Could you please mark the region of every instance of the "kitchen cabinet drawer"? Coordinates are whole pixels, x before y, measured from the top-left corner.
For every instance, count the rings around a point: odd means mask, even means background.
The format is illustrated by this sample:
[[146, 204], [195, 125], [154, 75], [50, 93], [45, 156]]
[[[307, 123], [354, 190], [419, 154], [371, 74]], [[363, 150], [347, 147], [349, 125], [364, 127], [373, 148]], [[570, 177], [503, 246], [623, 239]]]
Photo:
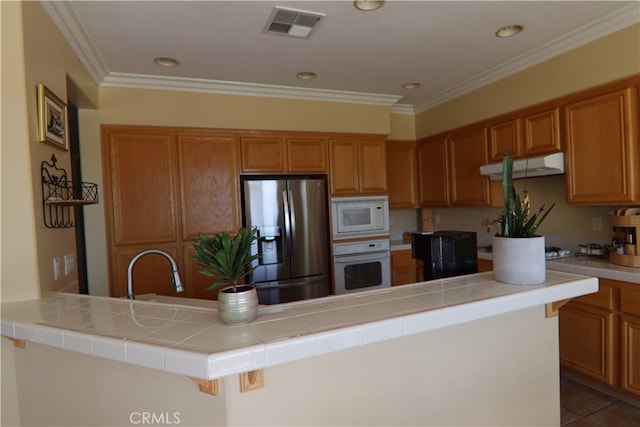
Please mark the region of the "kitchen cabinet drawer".
[[585, 295], [577, 298], [572, 299], [573, 302], [577, 302], [603, 308], [610, 310], [613, 310], [614, 306], [614, 293], [615, 291], [613, 287], [606, 284], [606, 279], [600, 279], [599, 286], [599, 290], [597, 293]]
[[634, 291], [625, 289], [621, 289], [620, 294], [620, 311], [623, 313], [635, 315], [640, 317], [640, 291]]

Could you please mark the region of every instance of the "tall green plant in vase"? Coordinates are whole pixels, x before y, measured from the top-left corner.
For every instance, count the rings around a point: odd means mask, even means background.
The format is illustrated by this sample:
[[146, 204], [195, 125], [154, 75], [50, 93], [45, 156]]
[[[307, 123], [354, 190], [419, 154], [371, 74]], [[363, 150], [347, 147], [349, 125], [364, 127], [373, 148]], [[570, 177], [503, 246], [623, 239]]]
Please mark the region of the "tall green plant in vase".
[[545, 237], [535, 234], [541, 224], [554, 207], [555, 203], [546, 211], [543, 204], [536, 213], [531, 214], [530, 197], [526, 188], [522, 197], [517, 193], [513, 184], [513, 158], [509, 153], [505, 153], [503, 160], [503, 173], [502, 184], [504, 203], [502, 214], [494, 221], [488, 224], [489, 228], [495, 222], [499, 223], [500, 232], [492, 238], [493, 273], [494, 279], [501, 282], [520, 285], [536, 285], [544, 283], [546, 279]]
[[221, 233], [208, 237], [201, 233], [195, 238], [191, 240], [195, 251], [193, 257], [202, 269], [198, 272], [204, 275], [220, 279], [207, 288], [210, 290], [220, 288], [218, 295], [218, 313], [221, 320], [225, 323], [233, 325], [247, 324], [257, 316], [258, 308], [258, 301], [256, 287], [250, 284], [240, 284], [241, 281], [255, 269], [254, 261], [258, 259], [258, 254], [251, 255], [251, 246], [257, 239], [257, 229], [253, 227], [243, 227], [234, 237], [226, 233]]
[[517, 193], [513, 184], [513, 179], [512, 175], [513, 167], [513, 158], [509, 153], [505, 153], [503, 159], [503, 173], [502, 186], [504, 202], [504, 207], [502, 215], [499, 221], [501, 231], [499, 235], [506, 238], [533, 238], [540, 225], [555, 206], [555, 202], [546, 212], [543, 204], [536, 213], [530, 216], [530, 197], [528, 192], [525, 188], [522, 199]]

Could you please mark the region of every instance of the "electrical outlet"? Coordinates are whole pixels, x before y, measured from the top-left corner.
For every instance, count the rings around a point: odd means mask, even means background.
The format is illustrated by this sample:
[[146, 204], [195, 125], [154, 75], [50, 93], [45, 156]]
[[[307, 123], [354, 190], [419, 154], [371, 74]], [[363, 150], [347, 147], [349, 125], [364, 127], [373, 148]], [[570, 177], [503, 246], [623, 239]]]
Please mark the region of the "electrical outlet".
[[439, 224], [440, 222], [440, 216], [441, 215], [437, 214], [434, 216], [434, 220], [435, 224]]
[[61, 276], [60, 273], [60, 269], [61, 261], [60, 257], [54, 257], [53, 260], [53, 276], [54, 280], [59, 280]]
[[598, 216], [594, 216], [596, 217], [592, 217], [592, 229], [595, 231], [600, 231], [602, 228], [602, 218]]
[[66, 276], [74, 272], [75, 268], [75, 260], [74, 255], [73, 253], [69, 253], [64, 255], [64, 275]]

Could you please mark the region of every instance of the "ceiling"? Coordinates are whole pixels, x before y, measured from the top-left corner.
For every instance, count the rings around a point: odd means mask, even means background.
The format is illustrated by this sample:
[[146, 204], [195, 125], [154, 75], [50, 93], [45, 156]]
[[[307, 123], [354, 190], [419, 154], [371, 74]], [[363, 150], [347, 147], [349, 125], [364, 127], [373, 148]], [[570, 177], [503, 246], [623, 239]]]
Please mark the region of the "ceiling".
[[[389, 1], [380, 9], [367, 12], [358, 11], [350, 0], [340, 1], [67, 1], [43, 2], [45, 8], [97, 82], [104, 86], [309, 99], [389, 105], [398, 113], [416, 113], [640, 21], [640, 1]], [[267, 34], [265, 29], [276, 5], [325, 14], [307, 39]], [[513, 38], [499, 38], [494, 35], [501, 26], [522, 24], [525, 30]], [[166, 68], [154, 64], [154, 57], [172, 57], [180, 62], [178, 67]], [[297, 79], [296, 72], [313, 71], [318, 76], [311, 80]], [[419, 82], [421, 87], [409, 90], [401, 88], [407, 82]]]

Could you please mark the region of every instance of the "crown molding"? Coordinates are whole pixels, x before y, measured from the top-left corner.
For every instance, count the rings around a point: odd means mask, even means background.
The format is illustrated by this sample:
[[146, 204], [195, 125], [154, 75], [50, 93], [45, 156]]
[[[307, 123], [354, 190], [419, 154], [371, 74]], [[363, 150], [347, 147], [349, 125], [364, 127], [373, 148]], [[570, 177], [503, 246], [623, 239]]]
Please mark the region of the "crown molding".
[[385, 106], [393, 106], [403, 97], [398, 95], [388, 95], [356, 92], [303, 88], [262, 84], [204, 79], [169, 77], [165, 76], [117, 73], [109, 73], [100, 86], [109, 87], [157, 90], [219, 94], [223, 95], [250, 96], [306, 100], [363, 104]]
[[87, 70], [93, 80], [99, 85], [109, 73], [98, 53], [94, 48], [89, 36], [84, 30], [68, 2], [64, 1], [47, 1], [41, 0], [40, 3], [51, 18]]
[[313, 89], [261, 84], [203, 79], [166, 77], [162, 76], [119, 73], [109, 72], [97, 51], [93, 47], [89, 36], [83, 29], [68, 2], [43, 0], [41, 3], [96, 83], [100, 86], [157, 90], [192, 92], [308, 100], [390, 106], [393, 114], [418, 114], [443, 103], [588, 43], [631, 25], [640, 22], [637, 2], [603, 17], [581, 28], [507, 61], [437, 93], [414, 105], [397, 103], [404, 97], [397, 95], [390, 95], [333, 90]]
[[414, 106], [415, 113], [418, 114], [452, 99], [456, 98], [474, 90], [480, 88], [564, 53], [634, 24], [640, 22], [639, 5], [635, 3], [603, 17], [589, 24], [564, 35], [560, 38], [556, 39], [495, 66], [473, 77], [448, 88], [425, 100], [418, 103]]
[[416, 113], [414, 106], [410, 104], [402, 104], [398, 103], [398, 104], [393, 105], [390, 110], [391, 114], [408, 115], [415, 115]]

